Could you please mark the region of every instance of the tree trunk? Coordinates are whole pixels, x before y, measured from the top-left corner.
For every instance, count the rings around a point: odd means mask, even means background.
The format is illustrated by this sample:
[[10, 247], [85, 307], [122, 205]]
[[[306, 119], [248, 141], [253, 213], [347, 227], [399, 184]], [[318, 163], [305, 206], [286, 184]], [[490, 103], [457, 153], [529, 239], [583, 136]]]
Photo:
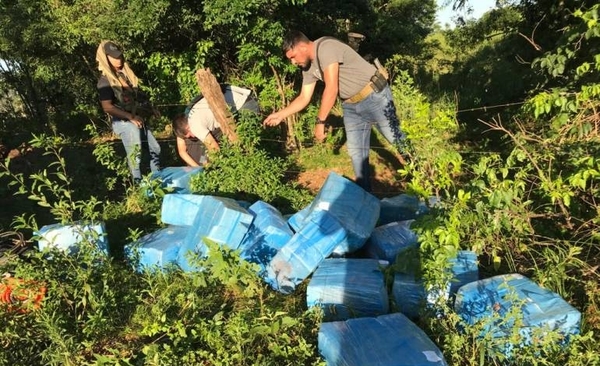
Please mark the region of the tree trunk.
[[196, 77], [198, 85], [203, 96], [207, 101], [209, 107], [220, 126], [223, 133], [227, 137], [230, 142], [236, 142], [238, 139], [235, 129], [236, 129], [235, 122], [229, 106], [226, 102], [219, 84], [214, 76], [209, 69], [199, 69], [196, 73]]

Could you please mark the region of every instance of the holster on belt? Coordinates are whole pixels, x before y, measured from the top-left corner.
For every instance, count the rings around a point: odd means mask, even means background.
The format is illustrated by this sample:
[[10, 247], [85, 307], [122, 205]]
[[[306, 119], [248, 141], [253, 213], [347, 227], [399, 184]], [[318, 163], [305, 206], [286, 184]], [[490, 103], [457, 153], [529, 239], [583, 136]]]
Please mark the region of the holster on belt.
[[389, 77], [387, 70], [382, 66], [378, 59], [374, 59], [374, 63], [377, 69], [375, 73], [371, 78], [369, 83], [358, 93], [350, 98], [346, 99], [345, 102], [350, 103], [358, 103], [364, 99], [374, 91], [377, 93], [381, 92], [387, 85], [387, 81]]
[[378, 93], [382, 91], [387, 85], [387, 79], [377, 70], [373, 76], [371, 77], [369, 85], [371, 86], [374, 91]]

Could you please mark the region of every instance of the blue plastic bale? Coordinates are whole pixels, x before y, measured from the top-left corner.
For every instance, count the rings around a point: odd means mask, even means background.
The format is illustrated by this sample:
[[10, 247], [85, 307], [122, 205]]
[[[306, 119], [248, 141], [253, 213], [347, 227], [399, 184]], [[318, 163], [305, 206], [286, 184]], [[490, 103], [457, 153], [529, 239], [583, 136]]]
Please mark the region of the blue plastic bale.
[[451, 268], [453, 276], [450, 289], [450, 294], [455, 294], [460, 287], [468, 283], [479, 280], [478, 261], [476, 252], [463, 250], [458, 252], [456, 258], [451, 259], [452, 266]]
[[303, 225], [306, 218], [310, 212], [310, 206], [311, 205], [307, 206], [303, 209], [297, 212], [290, 216], [289, 217], [287, 221], [289, 226], [291, 227], [294, 232], [298, 232], [301, 228]]
[[385, 260], [394, 264], [397, 254], [409, 248], [414, 248], [418, 247], [418, 238], [415, 232], [410, 229], [410, 225], [415, 220], [405, 220], [407, 221], [394, 222], [375, 228], [372, 233], [364, 248], [367, 257]]
[[294, 234], [281, 214], [276, 208], [263, 201], [257, 201], [249, 207], [248, 211], [255, 217], [246, 236], [240, 246], [241, 254], [241, 258], [257, 264], [261, 267], [261, 273], [265, 271], [268, 264], [278, 251], [291, 239]]
[[361, 365], [378, 366], [443, 366], [447, 365], [442, 353], [420, 328], [402, 314], [396, 313], [372, 318], [357, 318], [344, 321], [328, 322], [322, 323], [318, 335], [318, 347], [328, 366], [340, 366]]
[[310, 205], [309, 212], [317, 210], [326, 210], [337, 219], [347, 232], [347, 238], [338, 245], [334, 250], [333, 255], [341, 256], [355, 251], [361, 248], [369, 237], [374, 229], [379, 217], [380, 207], [380, 201], [374, 196], [369, 193], [353, 182], [339, 175], [331, 171], [316, 197]]
[[459, 251], [456, 257], [450, 260], [452, 264], [450, 268], [451, 278], [450, 282], [444, 289], [426, 289], [424, 282], [411, 275], [399, 273], [395, 274], [392, 289], [392, 296], [399, 310], [413, 320], [418, 317], [420, 310], [424, 307], [437, 313], [436, 305], [439, 300], [447, 300], [459, 288], [467, 283], [478, 280], [477, 255], [471, 251]]
[[104, 222], [87, 223], [81, 221], [71, 224], [53, 224], [43, 226], [35, 235], [39, 236], [38, 244], [38, 248], [41, 252], [47, 248], [54, 247], [63, 250], [70, 254], [74, 254], [79, 250], [78, 246], [83, 242], [89, 242], [101, 251], [108, 255], [108, 241], [106, 235], [106, 231]]
[[[417, 196], [406, 194], [401, 194], [397, 196], [382, 199], [380, 203], [381, 209], [378, 225], [385, 225], [392, 222], [409, 220], [413, 220], [426, 213], [429, 211], [428, 205]], [[435, 205], [438, 201], [436, 197], [430, 197], [429, 204], [431, 206]]]
[[253, 217], [247, 210], [243, 208], [234, 200], [229, 198], [209, 196], [205, 196], [201, 203], [199, 211], [188, 233], [184, 239], [180, 250], [178, 256], [177, 262], [184, 271], [193, 271], [200, 270], [188, 262], [187, 256], [189, 251], [203, 257], [207, 254], [207, 248], [203, 240], [205, 238], [234, 250], [238, 248], [252, 223]]
[[159, 171], [152, 174], [150, 179], [156, 179], [161, 181], [161, 186], [167, 188], [173, 188], [173, 193], [182, 193], [186, 194], [191, 193], [189, 182], [192, 176], [203, 171], [203, 167], [194, 167], [183, 166], [179, 167], [168, 167], [164, 168]]
[[199, 211], [202, 206], [202, 202], [205, 196], [192, 194], [166, 194], [163, 199], [161, 209], [161, 221], [166, 224], [178, 226], [191, 226], [193, 223]]
[[[482, 321], [486, 332], [492, 332], [493, 338], [504, 339], [508, 342], [498, 350], [510, 358], [513, 346], [508, 343], [514, 327], [519, 327], [518, 332], [522, 338], [522, 343], [518, 346], [526, 346], [530, 344], [535, 332], [556, 331], [564, 336], [567, 342], [570, 335], [580, 334], [581, 313], [557, 294], [541, 287], [526, 277], [519, 274], [505, 274], [469, 283], [459, 288], [455, 299], [455, 310], [467, 323], [472, 324]], [[513, 310], [523, 318], [520, 323], [507, 318]]]
[[356, 317], [372, 317], [389, 313], [389, 299], [381, 267], [387, 265], [387, 262], [373, 259], [358, 259], [328, 258], [321, 263], [313, 274], [307, 288], [307, 307], [318, 306], [322, 308], [325, 321], [340, 320], [345, 320]]
[[414, 276], [403, 274], [395, 274], [392, 289], [392, 296], [399, 311], [406, 315], [409, 318], [414, 319], [418, 318], [420, 310], [425, 304], [427, 296], [423, 282], [421, 280], [417, 280]]
[[392, 288], [392, 296], [399, 311], [411, 319], [415, 319], [419, 317], [420, 310], [424, 307], [437, 313], [435, 306], [441, 300], [446, 301], [449, 297], [450, 289], [450, 285], [442, 289], [432, 289], [426, 288], [422, 279], [418, 279], [411, 275], [396, 273], [394, 277]]
[[264, 279], [274, 289], [286, 294], [293, 292], [298, 284], [308, 277], [324, 259], [328, 257], [339, 244], [347, 238], [347, 231], [329, 211], [315, 210], [309, 214], [304, 225], [278, 252], [269, 263]]
[[247, 210], [250, 208], [251, 204], [250, 202], [243, 200], [236, 200], [237, 203], [242, 207]]
[[139, 263], [138, 270], [155, 267], [163, 269], [168, 265], [176, 262], [181, 243], [186, 236], [190, 228], [186, 226], [169, 226], [148, 234], [139, 239], [137, 242], [129, 244], [125, 246], [125, 253], [128, 258], [132, 258], [136, 249], [139, 254]]

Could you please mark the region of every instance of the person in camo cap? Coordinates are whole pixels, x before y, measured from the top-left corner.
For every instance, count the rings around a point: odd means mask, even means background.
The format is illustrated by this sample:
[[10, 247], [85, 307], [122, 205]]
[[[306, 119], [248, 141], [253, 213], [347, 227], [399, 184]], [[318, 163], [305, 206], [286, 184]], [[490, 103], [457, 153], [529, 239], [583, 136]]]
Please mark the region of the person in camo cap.
[[139, 80], [126, 61], [121, 48], [115, 43], [111, 41], [102, 41], [98, 47], [96, 54], [96, 59], [101, 75], [97, 84], [102, 110], [111, 116], [113, 132], [120, 137], [126, 152], [129, 169], [135, 183], [140, 181], [142, 176], [140, 168], [142, 140], [147, 140], [150, 157], [150, 168], [152, 172], [160, 171], [160, 162], [159, 157], [161, 150], [160, 146], [155, 138], [146, 122], [152, 116], [158, 116], [158, 112], [154, 108], [145, 94], [139, 90]]

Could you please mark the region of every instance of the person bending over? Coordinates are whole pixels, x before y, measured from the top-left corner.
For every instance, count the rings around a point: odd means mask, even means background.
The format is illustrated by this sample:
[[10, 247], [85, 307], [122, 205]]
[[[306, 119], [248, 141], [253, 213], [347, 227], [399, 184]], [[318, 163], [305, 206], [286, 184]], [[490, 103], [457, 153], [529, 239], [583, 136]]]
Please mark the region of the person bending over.
[[[188, 113], [184, 113], [175, 117], [172, 122], [174, 132], [177, 138], [177, 143], [178, 153], [185, 162], [190, 165], [190, 159], [194, 160], [184, 148], [186, 147], [182, 140], [190, 140], [195, 138], [202, 142], [206, 148], [209, 154], [220, 149], [220, 142], [223, 134], [219, 123], [210, 109], [206, 98], [201, 98], [191, 106]], [[234, 113], [240, 110], [248, 110], [258, 113], [258, 103], [252, 96], [251, 90], [239, 87], [228, 85], [224, 85], [222, 89], [226, 103], [231, 108]], [[199, 160], [198, 165], [203, 164]]]
[[357, 183], [367, 191], [371, 191], [369, 156], [371, 127], [376, 127], [390, 143], [395, 144], [406, 137], [400, 130], [400, 124], [387, 80], [387, 73], [368, 62], [348, 45], [332, 37], [322, 37], [312, 42], [300, 31], [291, 31], [285, 37], [282, 47], [287, 59], [302, 69], [303, 80], [300, 94], [286, 107], [269, 115], [262, 123], [267, 126], [276, 126], [289, 116], [304, 109], [311, 100], [317, 81], [323, 81], [325, 85], [315, 124], [314, 133], [318, 142], [325, 138], [325, 121], [336, 101], [338, 95], [342, 100], [344, 129], [346, 133], [348, 152], [350, 156]]

